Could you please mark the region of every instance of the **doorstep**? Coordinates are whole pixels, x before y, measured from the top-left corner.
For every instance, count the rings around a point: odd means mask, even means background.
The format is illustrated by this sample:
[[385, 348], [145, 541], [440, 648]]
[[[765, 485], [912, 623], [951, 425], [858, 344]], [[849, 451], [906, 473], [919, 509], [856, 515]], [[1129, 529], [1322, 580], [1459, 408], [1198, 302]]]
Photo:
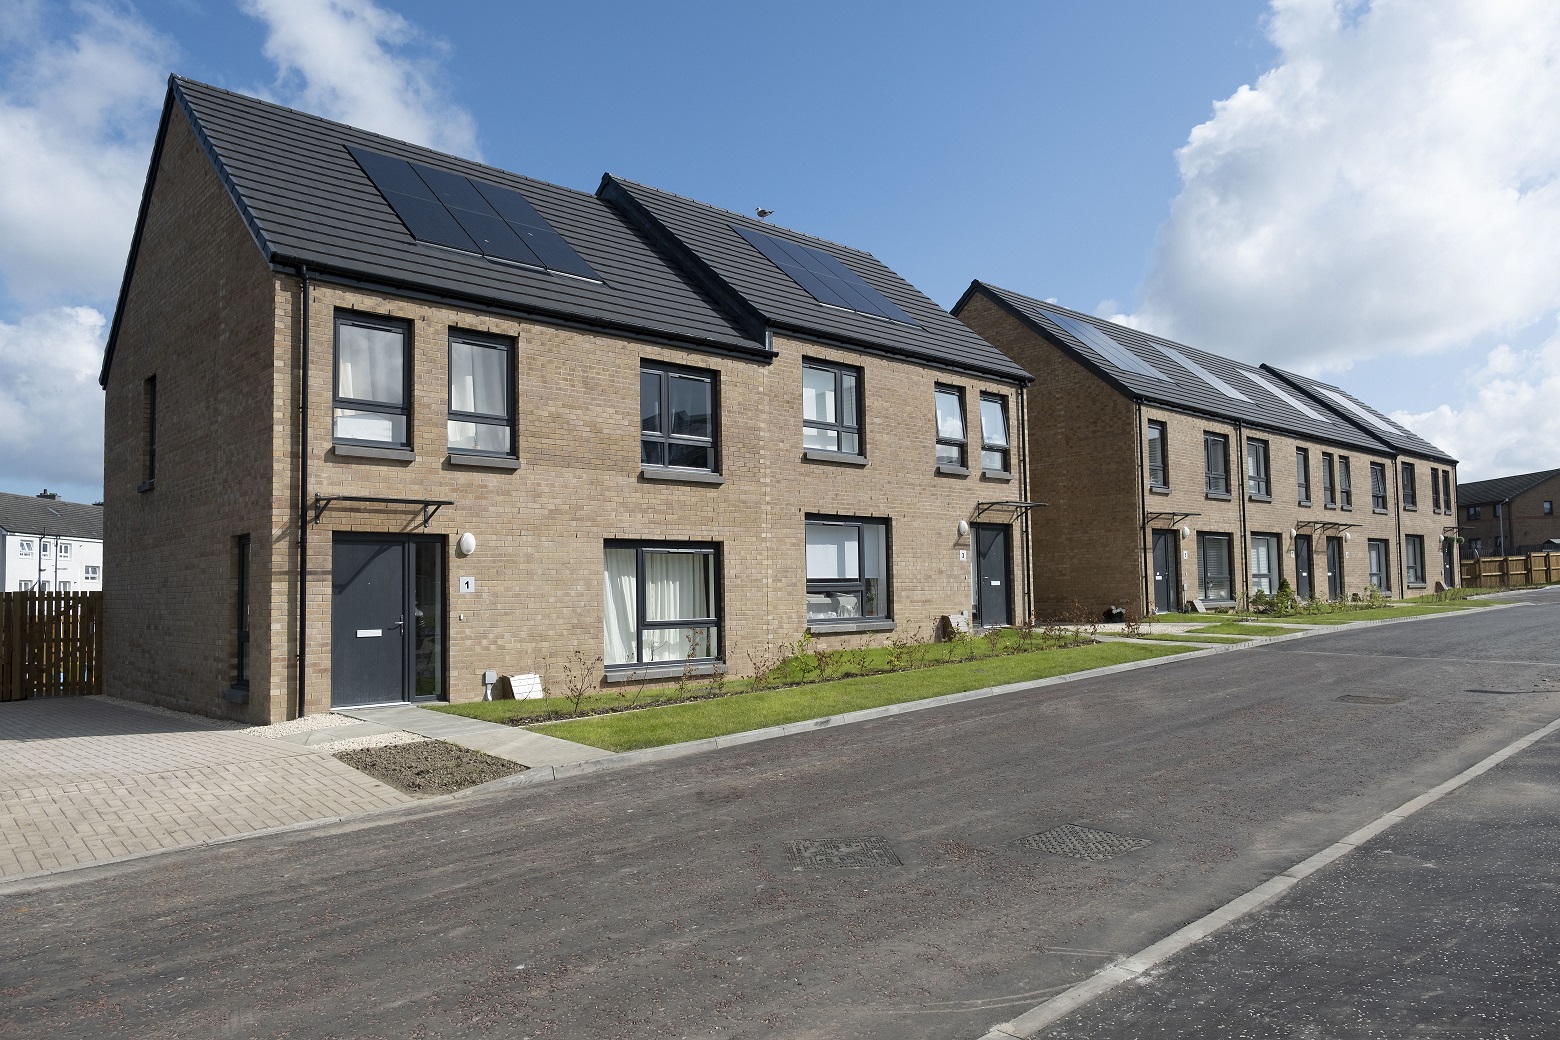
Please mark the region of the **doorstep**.
[[[333, 709], [335, 713], [391, 730], [401, 730], [459, 745], [532, 767], [560, 766], [613, 757], [616, 753], [519, 728], [426, 709], [411, 705], [401, 704], [374, 707]], [[344, 727], [324, 732], [339, 733]]]

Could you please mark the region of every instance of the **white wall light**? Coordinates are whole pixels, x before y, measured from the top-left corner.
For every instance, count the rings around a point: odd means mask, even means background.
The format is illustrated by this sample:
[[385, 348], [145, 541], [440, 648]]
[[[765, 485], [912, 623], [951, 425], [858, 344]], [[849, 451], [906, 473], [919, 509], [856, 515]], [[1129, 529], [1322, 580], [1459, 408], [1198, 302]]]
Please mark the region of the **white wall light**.
[[968, 536], [970, 530], [970, 526], [967, 520], [962, 519], [958, 522], [957, 529], [959, 537], [964, 537]]
[[462, 556], [469, 556], [474, 553], [477, 543], [474, 534], [470, 532], [465, 532], [459, 538], [457, 544], [457, 548]]

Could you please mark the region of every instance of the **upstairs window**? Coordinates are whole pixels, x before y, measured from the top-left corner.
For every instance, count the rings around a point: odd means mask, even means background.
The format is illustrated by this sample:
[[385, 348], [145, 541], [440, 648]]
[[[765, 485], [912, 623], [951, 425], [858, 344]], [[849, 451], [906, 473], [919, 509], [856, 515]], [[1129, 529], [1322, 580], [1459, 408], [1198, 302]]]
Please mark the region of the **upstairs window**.
[[806, 590], [808, 624], [889, 618], [888, 571], [888, 527], [885, 521], [869, 520], [808, 518], [806, 522]]
[[1387, 510], [1388, 500], [1386, 483], [1385, 464], [1373, 462], [1369, 464], [1371, 486], [1372, 506], [1373, 511], [1384, 514]]
[[1402, 502], [1405, 509], [1417, 510], [1417, 483], [1414, 463], [1402, 462], [1401, 467]]
[[965, 467], [967, 442], [966, 434], [963, 389], [940, 386], [934, 390], [936, 428], [936, 461], [938, 465], [961, 468]]
[[1161, 490], [1169, 490], [1167, 458], [1167, 426], [1163, 421], [1151, 420], [1148, 424], [1148, 460], [1149, 482], [1151, 488]]
[[100, 580], [100, 567], [93, 565], [86, 565], [84, 568], [84, 581], [93, 582]]
[[1322, 469], [1324, 506], [1328, 508], [1337, 508], [1337, 499], [1334, 455], [1323, 452], [1322, 457]]
[[1340, 455], [1338, 459], [1339, 497], [1341, 508], [1347, 510], [1352, 510], [1352, 483], [1349, 457]]
[[155, 375], [147, 378], [143, 385], [143, 481], [136, 490], [143, 492], [151, 489], [155, 484], [157, 455], [157, 379]]
[[20, 557], [25, 558], [32, 558], [34, 554], [34, 542], [29, 539], [24, 539], [18, 541], [18, 552]]
[[1309, 506], [1311, 502], [1310, 456], [1308, 448], [1296, 447], [1296, 466], [1298, 505]]
[[1443, 510], [1449, 514], [1454, 512], [1453, 498], [1450, 480], [1450, 469], [1443, 469], [1441, 473], [1442, 485], [1442, 500]]
[[409, 360], [410, 326], [397, 320], [353, 315], [337, 315], [335, 333], [335, 365], [333, 421], [333, 440], [393, 449], [410, 447], [409, 432], [410, 367]]
[[515, 454], [514, 433], [514, 343], [509, 339], [457, 332], [450, 337], [448, 362], [449, 388], [447, 431], [448, 448], [453, 452], [511, 457]]
[[816, 362], [805, 362], [803, 368], [803, 449], [863, 455], [860, 397], [861, 374], [859, 369]]
[[1472, 520], [1476, 520], [1481, 519], [1482, 511], [1480, 506], [1469, 506], [1467, 509], [1467, 519]]
[[1228, 438], [1224, 435], [1205, 431], [1205, 448], [1206, 492], [1211, 495], [1228, 496], [1230, 492]]
[[1271, 491], [1269, 473], [1269, 445], [1266, 440], [1248, 439], [1246, 445], [1248, 494], [1260, 498], [1271, 498]]
[[716, 404], [714, 372], [691, 370], [644, 361], [641, 368], [641, 461], [644, 466], [690, 469], [712, 472], [716, 471]]
[[39, 548], [39, 552], [41, 556], [49, 556], [51, 553], [51, 543], [45, 540], [46, 541], [40, 541]]
[[1544, 500], [1542, 503], [1542, 511], [1543, 515], [1550, 516], [1554, 514], [1553, 504], [1553, 500]]
[[70, 559], [72, 554], [72, 544], [68, 542], [59, 542], [57, 545], [57, 557], [60, 559]]
[[985, 472], [1003, 474], [1011, 472], [1007, 414], [1007, 399], [1001, 395], [982, 394], [980, 398], [980, 411], [982, 431], [982, 467]]
[[1435, 467], [1430, 468], [1430, 481], [1432, 496], [1432, 511], [1439, 514], [1442, 510], [1442, 499], [1439, 472]]

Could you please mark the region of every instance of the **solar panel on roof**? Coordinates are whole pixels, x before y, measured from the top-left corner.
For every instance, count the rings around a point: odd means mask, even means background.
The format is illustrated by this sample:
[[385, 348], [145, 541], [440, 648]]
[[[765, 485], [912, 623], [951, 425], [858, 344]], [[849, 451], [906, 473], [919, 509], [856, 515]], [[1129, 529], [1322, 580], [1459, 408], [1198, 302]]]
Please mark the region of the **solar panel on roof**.
[[1200, 364], [1181, 352], [1161, 344], [1156, 344], [1155, 348], [1188, 370], [1194, 375], [1226, 396], [1250, 403], [1251, 399]]
[[518, 191], [440, 169], [349, 146], [352, 155], [415, 239], [552, 271], [600, 280], [592, 269]]
[[1384, 432], [1396, 435], [1406, 433], [1403, 429], [1375, 414], [1340, 392], [1325, 386], [1317, 386], [1317, 388], [1348, 411]]
[[1266, 390], [1301, 413], [1319, 422], [1331, 424], [1331, 420], [1302, 401], [1298, 397], [1268, 378], [1250, 370], [1241, 369], [1242, 375], [1258, 386]]
[[732, 228], [820, 303], [885, 318], [901, 323], [919, 326], [918, 322], [831, 254], [799, 243], [732, 224]]
[[1106, 333], [1091, 324], [1061, 313], [1045, 310], [1044, 316], [1077, 339], [1102, 355], [1106, 361], [1118, 368], [1159, 380], [1166, 380], [1164, 375]]

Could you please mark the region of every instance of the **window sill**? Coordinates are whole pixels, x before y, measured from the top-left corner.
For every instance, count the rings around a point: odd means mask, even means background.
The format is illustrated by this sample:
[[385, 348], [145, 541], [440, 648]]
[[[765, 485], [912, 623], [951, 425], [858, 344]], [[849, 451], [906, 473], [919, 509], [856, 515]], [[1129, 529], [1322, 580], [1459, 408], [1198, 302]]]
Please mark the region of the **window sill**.
[[868, 620], [854, 621], [824, 621], [808, 622], [807, 631], [814, 634], [839, 634], [894, 631], [897, 627], [897, 623], [890, 619]]
[[1331, 510], [1335, 510], [1339, 507], [1333, 504], [1324, 504], [1324, 509]]
[[1405, 504], [1402, 508], [1406, 511], [1418, 512], [1417, 505], [1409, 505]]
[[1205, 492], [1205, 499], [1224, 501], [1232, 501], [1232, 495], [1228, 493], [1210, 492]]
[[155, 479], [150, 479], [138, 485], [136, 489], [137, 493], [145, 493], [154, 489], [155, 485]]
[[1312, 501], [1308, 499], [1300, 499], [1297, 503], [1297, 507], [1312, 508]]
[[1353, 507], [1350, 505], [1345, 505], [1340, 507], [1339, 507], [1342, 511], [1351, 512], [1353, 511]]
[[860, 455], [822, 450], [810, 450], [803, 451], [802, 458], [807, 461], [830, 463], [850, 466], [863, 467], [868, 464], [867, 458]]
[[1163, 487], [1150, 485], [1149, 490], [1151, 494], [1167, 496], [1173, 493], [1168, 486]]
[[1409, 582], [1406, 586], [1410, 589], [1423, 589], [1428, 587], [1427, 583], [1421, 582]]
[[1248, 494], [1248, 501], [1270, 503], [1274, 500], [1271, 495]]
[[935, 471], [937, 475], [960, 477], [966, 477], [971, 473], [967, 467], [948, 464], [937, 464]]
[[412, 450], [400, 448], [380, 448], [368, 446], [336, 443], [332, 447], [332, 453], [339, 457], [366, 458], [410, 462], [416, 460], [416, 454]]
[[1388, 512], [1388, 510], [1383, 508], [1373, 508], [1372, 513], [1379, 515], [1386, 515]]
[[722, 661], [704, 661], [689, 663], [665, 663], [646, 665], [615, 665], [607, 667], [604, 674], [604, 682], [612, 683], [669, 678], [680, 678], [685, 675], [692, 676], [707, 676], [725, 674], [728, 666]]
[[686, 483], [718, 486], [726, 483], [723, 474], [706, 471], [676, 469], [644, 466], [640, 472], [641, 479], [648, 481]]
[[455, 452], [448, 452], [447, 461], [452, 466], [483, 468], [510, 471], [515, 471], [522, 467], [518, 459], [495, 456], [474, 455]]
[[1014, 479], [1012, 473], [1008, 471], [994, 470], [983, 470], [981, 474], [981, 479], [999, 482], [1010, 482]]

